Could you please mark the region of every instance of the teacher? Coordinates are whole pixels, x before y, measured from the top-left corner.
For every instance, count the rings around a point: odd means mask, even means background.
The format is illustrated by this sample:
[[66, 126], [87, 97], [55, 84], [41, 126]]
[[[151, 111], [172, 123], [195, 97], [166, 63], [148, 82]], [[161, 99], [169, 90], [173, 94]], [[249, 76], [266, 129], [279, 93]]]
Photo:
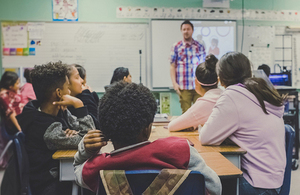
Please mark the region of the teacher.
[[200, 96], [195, 90], [195, 71], [197, 67], [200, 63], [204, 62], [206, 55], [204, 46], [197, 41], [192, 38], [194, 30], [194, 26], [189, 20], [185, 20], [181, 25], [180, 29], [184, 39], [174, 44], [171, 50], [170, 61], [171, 66], [170, 67], [170, 73], [173, 86], [174, 90], [176, 91], [180, 98], [180, 102], [183, 113], [188, 110], [191, 106]]

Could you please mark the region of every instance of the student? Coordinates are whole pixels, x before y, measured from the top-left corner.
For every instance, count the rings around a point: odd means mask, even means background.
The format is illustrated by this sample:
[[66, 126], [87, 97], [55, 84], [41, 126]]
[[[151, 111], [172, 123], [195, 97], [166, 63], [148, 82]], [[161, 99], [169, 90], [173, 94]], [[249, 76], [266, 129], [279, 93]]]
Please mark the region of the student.
[[[71, 92], [71, 96], [73, 96], [81, 100], [86, 107], [87, 107], [88, 113], [93, 119], [96, 129], [99, 129], [99, 126], [97, 109], [99, 102], [99, 98], [96, 92], [91, 92], [90, 89], [86, 88], [86, 85], [84, 85], [84, 78], [86, 78], [85, 70], [82, 66], [78, 65], [71, 65], [69, 66], [68, 67], [68, 72], [67, 74], [70, 84], [69, 88]], [[72, 114], [75, 112], [75, 108], [72, 106], [67, 107]], [[78, 70], [82, 73], [84, 72], [85, 73], [81, 76]]]
[[120, 67], [119, 67], [115, 69], [111, 80], [110, 84], [114, 84], [112, 83], [120, 81], [122, 80], [128, 83], [131, 83], [132, 81], [132, 77], [130, 73], [128, 68]]
[[285, 131], [283, 119], [283, 100], [276, 90], [270, 88], [262, 78], [251, 78], [251, 67], [250, 62], [246, 56], [241, 53], [235, 52], [231, 52], [224, 55], [217, 64], [220, 82], [226, 89], [220, 97], [215, 106], [208, 120], [200, 131], [200, 140], [203, 145], [220, 145], [227, 137], [248, 152], [242, 156], [241, 167], [243, 173], [243, 177], [240, 181], [240, 194], [246, 195], [251, 194], [276, 194], [280, 191], [283, 181], [286, 163], [285, 144]]
[[[82, 101], [77, 98], [70, 96], [69, 83], [67, 76], [67, 66], [59, 62], [36, 66], [32, 71], [32, 83], [37, 99], [29, 102], [24, 108], [23, 112], [17, 118], [26, 137], [25, 145], [29, 160], [30, 168], [30, 184], [33, 194], [64, 194], [66, 189], [65, 184], [59, 182], [58, 177], [59, 161], [52, 159], [52, 155], [59, 149], [72, 149], [76, 148], [78, 144], [87, 131], [95, 128], [92, 118], [88, 115], [87, 108], [83, 106]], [[74, 116], [73, 117], [65, 106], [75, 106]]]
[[31, 70], [27, 68], [27, 69], [24, 70], [24, 76], [26, 79], [27, 84], [26, 82], [23, 86], [22, 86], [20, 90], [22, 95], [23, 100], [25, 104], [32, 100], [35, 100], [36, 98], [32, 85], [31, 80], [30, 72]]
[[[161, 139], [151, 142], [148, 140], [151, 132], [153, 119], [157, 108], [155, 100], [149, 89], [140, 84], [119, 82], [108, 89], [100, 101], [99, 108], [99, 119], [101, 131], [97, 130], [90, 131], [80, 143], [78, 147], [78, 151], [75, 156], [75, 175], [77, 183], [96, 192], [98, 185], [99, 170], [116, 170], [114, 169], [129, 170], [152, 169], [160, 170], [164, 168], [179, 169], [187, 169], [199, 171], [204, 175], [207, 189], [212, 194], [221, 194], [221, 183], [216, 173], [207, 166], [204, 161], [195, 148], [189, 145], [186, 139], [172, 137]], [[107, 144], [106, 139], [111, 139], [115, 150], [110, 153], [97, 154], [100, 149]]]
[[2, 76], [0, 83], [0, 104], [2, 115], [5, 116], [5, 124], [7, 128], [7, 133], [11, 135], [13, 135], [19, 131], [21, 131], [21, 128], [17, 120], [16, 121], [16, 116], [21, 113], [24, 106], [24, 103], [21, 95], [19, 91], [20, 84], [20, 80], [18, 76], [15, 72], [10, 71], [6, 71]]
[[122, 81], [129, 83], [133, 82], [132, 81], [132, 77], [130, 73], [128, 68], [120, 67], [119, 67], [115, 69], [111, 80], [110, 83], [111, 84], [104, 87], [106, 91], [113, 83], [117, 82]]
[[205, 61], [199, 65], [196, 70], [195, 87], [196, 92], [202, 97], [198, 98], [194, 105], [187, 110], [184, 114], [169, 123], [168, 128], [171, 131], [177, 131], [193, 127], [195, 130], [199, 125], [203, 126], [206, 121], [211, 113], [213, 108], [215, 104], [222, 92], [222, 90], [218, 88], [218, 79], [217, 74], [215, 70], [218, 59], [214, 55], [210, 54], [206, 57]]
[[258, 69], [259, 70], [263, 70], [267, 77], [269, 77], [270, 73], [270, 67], [268, 65], [264, 64], [263, 64], [259, 66]]

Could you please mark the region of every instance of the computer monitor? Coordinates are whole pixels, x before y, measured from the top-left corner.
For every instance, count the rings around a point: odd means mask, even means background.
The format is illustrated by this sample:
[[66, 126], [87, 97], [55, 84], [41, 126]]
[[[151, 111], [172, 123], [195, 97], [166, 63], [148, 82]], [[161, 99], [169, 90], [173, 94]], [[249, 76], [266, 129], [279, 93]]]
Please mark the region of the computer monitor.
[[285, 72], [281, 73], [271, 73], [269, 77], [270, 81], [274, 84], [272, 85], [279, 86], [290, 86], [292, 85], [291, 78], [291, 73], [289, 72]]

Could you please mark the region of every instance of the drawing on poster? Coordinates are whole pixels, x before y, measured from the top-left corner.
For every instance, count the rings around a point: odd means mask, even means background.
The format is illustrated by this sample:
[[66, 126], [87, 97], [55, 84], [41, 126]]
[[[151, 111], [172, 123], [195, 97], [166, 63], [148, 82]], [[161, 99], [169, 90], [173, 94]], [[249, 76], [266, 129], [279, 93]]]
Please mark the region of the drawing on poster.
[[78, 0], [52, 0], [53, 10], [53, 21], [78, 21]]

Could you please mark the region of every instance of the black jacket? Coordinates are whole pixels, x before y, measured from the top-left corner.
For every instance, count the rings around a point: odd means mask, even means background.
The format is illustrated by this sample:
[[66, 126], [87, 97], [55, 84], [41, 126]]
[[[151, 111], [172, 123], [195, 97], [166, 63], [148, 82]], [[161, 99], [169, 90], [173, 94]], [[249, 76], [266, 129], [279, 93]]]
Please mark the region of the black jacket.
[[[87, 107], [88, 113], [93, 119], [94, 123], [96, 127], [96, 129], [99, 129], [98, 112], [99, 98], [96, 92], [90, 92], [90, 90], [88, 89], [84, 90], [83, 89], [82, 93], [77, 95], [76, 97], [81, 100], [86, 107]], [[68, 109], [74, 116], [75, 109], [74, 107], [68, 107]]]
[[[58, 179], [58, 173], [59, 161], [52, 159], [52, 155], [59, 149], [75, 149], [85, 133], [89, 130], [95, 128], [91, 117], [87, 113], [86, 107], [75, 109], [75, 116], [72, 116], [68, 110], [59, 112], [57, 116], [53, 116], [45, 113], [38, 110], [39, 104], [37, 100], [32, 100], [24, 108], [22, 113], [16, 117], [25, 136], [25, 147], [28, 154], [30, 169], [30, 184], [33, 192], [37, 194], [45, 188], [50, 182]], [[80, 130], [78, 134], [72, 137], [66, 137], [64, 132], [67, 128], [74, 130]]]

